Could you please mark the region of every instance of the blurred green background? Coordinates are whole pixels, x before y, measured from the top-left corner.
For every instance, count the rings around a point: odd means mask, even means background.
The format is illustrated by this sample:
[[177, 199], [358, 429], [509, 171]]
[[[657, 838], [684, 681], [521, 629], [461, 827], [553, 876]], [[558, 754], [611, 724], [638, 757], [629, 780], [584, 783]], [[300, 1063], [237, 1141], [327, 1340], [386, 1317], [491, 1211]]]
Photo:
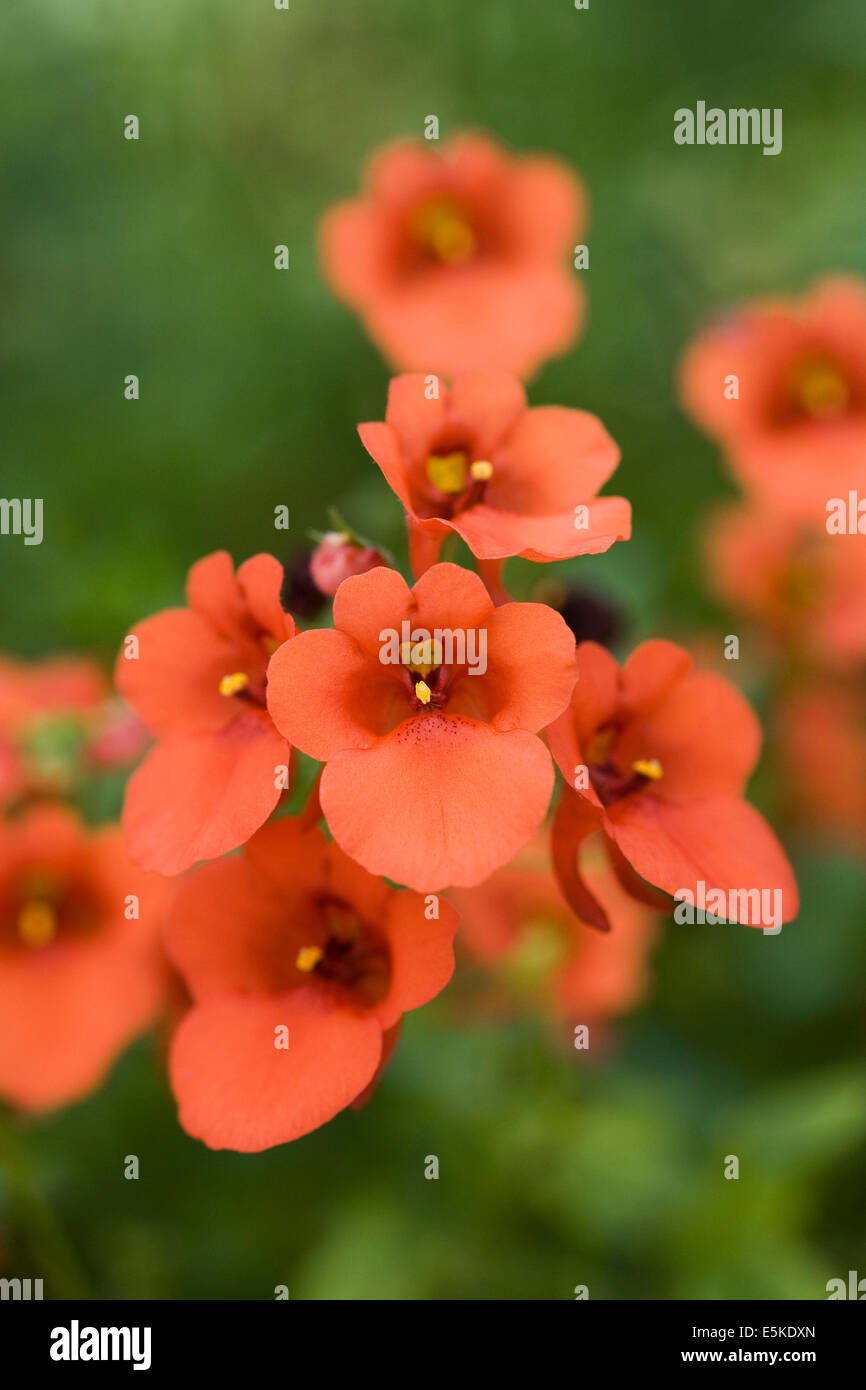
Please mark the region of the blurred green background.
[[[596, 410], [624, 450], [615, 488], [634, 503], [635, 539], [604, 556], [558, 568], [626, 605], [628, 640], [732, 629], [704, 595], [696, 538], [708, 506], [734, 491], [713, 448], [677, 413], [671, 380], [686, 340], [719, 307], [767, 290], [798, 290], [824, 270], [866, 271], [866, 13], [861, 0], [594, 1], [581, 13], [567, 0], [293, 0], [287, 13], [255, 0], [8, 0], [0, 18], [0, 165], [5, 212], [0, 270], [0, 493], [45, 498], [44, 545], [0, 537], [0, 648], [24, 654], [79, 649], [110, 659], [132, 620], [180, 599], [188, 564], [220, 546], [239, 559], [286, 542], [272, 527], [275, 504], [291, 507], [290, 546], [300, 548], [334, 502], [359, 529], [402, 553], [401, 511], [355, 437], [356, 422], [381, 417], [388, 373], [351, 314], [329, 296], [316, 265], [313, 229], [324, 206], [358, 187], [360, 161], [374, 147], [438, 114], [443, 140], [464, 126], [483, 128], [516, 149], [556, 152], [580, 170], [591, 195], [589, 321], [582, 343], [533, 382], [531, 398]], [[178, 1129], [156, 1039], [141, 1041], [120, 1061], [102, 1092], [61, 1115], [17, 1131], [3, 1186], [2, 1263], [36, 1275], [45, 1260], [47, 1296], [267, 1298], [283, 1283], [294, 1298], [560, 1299], [587, 1283], [592, 1298], [824, 1298], [827, 1279], [866, 1268], [866, 892], [862, 867], [846, 855], [793, 844], [804, 899], [800, 919], [775, 939], [744, 929], [668, 927], [654, 958], [652, 997], [593, 1054], [558, 1049], [540, 1020], [474, 1018], [470, 975], [406, 1024], [401, 1046], [373, 1103], [297, 1143], [256, 1157], [210, 1153]], [[784, 149], [676, 147], [672, 112], [697, 102], [784, 108]], [[275, 244], [290, 245], [291, 270], [273, 269]], [[723, 1180], [724, 1155], [740, 1155], [740, 1180]], [[141, 1180], [123, 1180], [123, 1157], [140, 1156]], [[127, 373], [141, 377], [140, 401], [123, 399]], [[122, 138], [127, 113], [142, 122], [137, 144]], [[762, 805], [773, 808], [773, 776], [756, 782]], [[440, 1181], [424, 1180], [425, 1155], [439, 1155]]]

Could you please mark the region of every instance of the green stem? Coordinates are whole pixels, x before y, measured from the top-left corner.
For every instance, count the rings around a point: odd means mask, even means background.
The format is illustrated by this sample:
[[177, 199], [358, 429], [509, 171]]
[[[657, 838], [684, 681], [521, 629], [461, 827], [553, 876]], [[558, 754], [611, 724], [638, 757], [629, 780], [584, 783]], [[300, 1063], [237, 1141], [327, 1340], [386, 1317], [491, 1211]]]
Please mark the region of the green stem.
[[457, 551], [458, 538], [456, 534], [452, 533], [445, 539], [440, 552], [439, 563], [452, 562]]
[[63, 1299], [86, 1299], [92, 1296], [87, 1278], [76, 1253], [67, 1238], [54, 1211], [35, 1179], [20, 1127], [14, 1119], [6, 1115], [0, 1115], [0, 1170], [7, 1190], [12, 1226], [20, 1230], [36, 1268], [23, 1272], [30, 1277], [44, 1277], [49, 1297]]

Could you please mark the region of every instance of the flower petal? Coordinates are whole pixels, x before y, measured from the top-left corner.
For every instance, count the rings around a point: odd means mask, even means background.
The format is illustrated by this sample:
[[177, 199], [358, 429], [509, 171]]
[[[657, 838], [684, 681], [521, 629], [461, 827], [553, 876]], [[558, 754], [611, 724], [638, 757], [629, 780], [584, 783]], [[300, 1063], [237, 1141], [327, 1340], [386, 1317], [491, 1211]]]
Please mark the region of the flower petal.
[[[631, 865], [645, 879], [671, 895], [685, 889], [694, 894], [698, 883], [703, 881], [707, 891], [779, 890], [782, 895], [782, 921], [791, 921], [797, 914], [799, 903], [796, 883], [784, 850], [760, 813], [748, 803], [734, 796], [716, 796], [689, 802], [665, 802], [650, 796], [633, 796], [606, 809], [605, 827]], [[758, 921], [746, 925], [767, 925]]]
[[384, 566], [380, 566], [362, 575], [352, 576], [343, 581], [335, 596], [333, 608], [334, 627], [355, 640], [362, 649], [378, 661], [382, 640], [379, 633], [385, 628], [399, 628], [402, 618], [408, 615], [412, 603], [409, 587], [397, 571]]
[[526, 409], [526, 393], [518, 379], [509, 373], [500, 372], [468, 372], [457, 375], [454, 379], [447, 400], [449, 426], [458, 430], [463, 426], [471, 436], [480, 457], [488, 458]]
[[527, 157], [515, 161], [505, 192], [507, 222], [512, 237], [526, 255], [543, 259], [565, 254], [572, 246], [586, 220], [587, 204], [585, 190], [568, 166], [556, 159], [545, 157]]
[[367, 199], [341, 201], [326, 212], [318, 229], [318, 253], [325, 278], [335, 294], [357, 309], [362, 308], [378, 295], [389, 291], [393, 275], [390, 230]]
[[484, 626], [494, 613], [494, 607], [484, 583], [477, 574], [453, 563], [441, 563], [429, 568], [416, 583], [412, 591], [414, 603], [413, 624], [432, 632], [435, 628], [450, 629], [478, 629]]
[[242, 597], [231, 556], [227, 551], [218, 551], [202, 558], [192, 566], [187, 576], [186, 591], [189, 607], [207, 621], [210, 626], [225, 637], [231, 638], [243, 624], [246, 616], [246, 608]]
[[633, 721], [617, 744], [617, 757], [626, 766], [639, 759], [658, 759], [664, 772], [652, 792], [662, 798], [698, 798], [720, 794], [741, 795], [760, 753], [761, 729], [754, 711], [738, 690], [725, 678], [710, 672], [691, 672], [672, 686], [645, 718]]
[[630, 655], [622, 667], [621, 680], [621, 707], [624, 714], [633, 718], [637, 713], [647, 711], [664, 697], [679, 680], [689, 673], [693, 664], [691, 655], [675, 644], [665, 640], [651, 640], [639, 645]]
[[625, 498], [603, 497], [579, 504], [584, 509], [578, 514], [574, 509], [558, 515], [538, 516], [504, 510], [481, 502], [445, 523], [465, 540], [471, 551], [480, 559], [506, 558], [515, 555], [538, 562], [574, 557], [578, 555], [603, 553], [619, 540], [627, 540], [631, 533], [631, 506]]
[[[272, 657], [268, 670], [268, 708], [275, 725], [294, 747], [321, 761], [344, 749], [368, 747], [407, 714], [408, 696], [398, 677], [400, 668], [374, 661], [352, 638], [337, 630], [317, 629], [304, 632], [282, 646]], [[377, 573], [373, 572], [344, 582], [339, 592]]]
[[327, 764], [322, 776], [321, 801], [329, 827], [343, 850], [373, 874], [381, 874], [421, 891], [434, 891], [448, 884], [477, 884], [527, 842], [544, 817], [554, 782], [549, 753], [538, 738], [522, 731], [502, 733], [463, 717], [437, 714], [409, 719], [370, 749], [340, 753]]
[[534, 603], [508, 603], [494, 610], [487, 622], [488, 667], [485, 676], [466, 675], [459, 684], [471, 687], [474, 681], [482, 681], [490, 693], [486, 696], [496, 711], [492, 722], [497, 730], [524, 729], [534, 733], [551, 723], [568, 705], [577, 677], [577, 667], [574, 637], [561, 615], [545, 605]]
[[516, 423], [496, 455], [495, 470], [486, 490], [486, 500], [490, 506], [506, 511], [542, 516], [574, 512], [575, 506], [591, 499], [614, 471], [620, 458], [620, 451], [597, 417], [585, 411], [555, 406], [543, 406], [527, 410]]
[[197, 736], [178, 735], [158, 743], [129, 781], [122, 819], [132, 857], [144, 867], [169, 875], [182, 872], [198, 860], [216, 858], [244, 843], [267, 818], [278, 802], [277, 768], [288, 764], [289, 749], [284, 739], [265, 722], [247, 716], [216, 733]]
[[[294, 967], [297, 953], [304, 945], [317, 945], [318, 919], [299, 891], [289, 895], [278, 892], [245, 853], [204, 865], [180, 882], [169, 908], [165, 936], [167, 950], [195, 1001], [225, 993], [274, 994], [303, 983], [306, 977]], [[308, 857], [306, 871], [315, 873], [317, 851], [324, 862], [325, 839], [309, 835], [306, 844]]]
[[296, 629], [293, 619], [283, 610], [280, 597], [284, 576], [284, 567], [271, 555], [263, 553], [251, 557], [238, 568], [237, 580], [250, 619], [274, 639], [280, 642], [294, 636]]
[[392, 378], [389, 382], [385, 422], [396, 436], [401, 454], [407, 464], [424, 457], [431, 451], [434, 440], [446, 421], [448, 411], [449, 393], [442, 383], [436, 396], [429, 396], [429, 375], [420, 372], [402, 374]]
[[[293, 1140], [325, 1123], [353, 1101], [371, 1083], [382, 1054], [382, 1030], [377, 1018], [336, 1008], [330, 996], [313, 984], [277, 996], [231, 995], [212, 997], [194, 1007], [183, 1019], [172, 1040], [170, 1056], [171, 1083], [179, 1105], [179, 1120], [185, 1130], [211, 1148], [255, 1152]], [[288, 1048], [277, 1047], [278, 1029], [288, 1028]]]
[[392, 426], [386, 423], [370, 422], [358, 425], [358, 434], [366, 450], [379, 467], [385, 479], [406, 510], [411, 513], [413, 509], [412, 497], [407, 475], [406, 463], [400, 437]]
[[583, 842], [601, 828], [602, 820], [600, 810], [565, 786], [554, 811], [551, 827], [551, 850], [553, 869], [560, 888], [569, 906], [581, 921], [605, 932], [610, 931], [610, 924], [606, 911], [593, 894], [582, 877], [578, 864]]
[[615, 713], [618, 693], [619, 669], [616, 660], [605, 648], [594, 642], [584, 642], [578, 645], [576, 655], [578, 676], [569, 707], [547, 730], [550, 747], [559, 768], [569, 787], [574, 788], [576, 769], [586, 763], [581, 746], [603, 725], [612, 719]]
[[118, 657], [115, 670], [115, 683], [120, 693], [152, 732], [159, 737], [194, 728], [199, 732], [217, 730], [232, 719], [232, 705], [219, 691], [219, 682], [224, 675], [241, 669], [236, 645], [217, 632], [198, 612], [189, 609], [171, 609], [157, 614], [136, 625], [130, 633], [138, 639], [138, 655], [127, 657], [125, 646]]
[[392, 894], [384, 926], [391, 956], [391, 975], [388, 993], [375, 1010], [384, 1030], [393, 1027], [403, 1013], [423, 1005], [438, 994], [450, 981], [454, 968], [453, 940], [459, 917], [453, 906], [441, 897], [435, 905], [437, 917], [429, 917], [428, 913], [433, 907], [426, 898], [411, 892], [399, 892]]
[[121, 1049], [154, 1020], [166, 990], [155, 947], [145, 952], [130, 933], [125, 940], [120, 934], [101, 933], [88, 942], [44, 952], [44, 959], [16, 957], [14, 961], [5, 960], [0, 975], [0, 1095], [26, 1110], [41, 1111], [78, 1100], [100, 1084]]

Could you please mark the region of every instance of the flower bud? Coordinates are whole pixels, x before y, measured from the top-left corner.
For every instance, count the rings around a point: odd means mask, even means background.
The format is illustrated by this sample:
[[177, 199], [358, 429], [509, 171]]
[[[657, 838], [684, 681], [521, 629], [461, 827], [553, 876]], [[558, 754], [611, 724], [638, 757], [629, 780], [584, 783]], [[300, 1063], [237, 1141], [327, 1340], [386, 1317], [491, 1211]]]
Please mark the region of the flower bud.
[[359, 547], [344, 533], [334, 531], [326, 533], [316, 547], [310, 561], [310, 569], [314, 582], [323, 594], [333, 596], [345, 578], [365, 573], [386, 563], [382, 555], [372, 547]]

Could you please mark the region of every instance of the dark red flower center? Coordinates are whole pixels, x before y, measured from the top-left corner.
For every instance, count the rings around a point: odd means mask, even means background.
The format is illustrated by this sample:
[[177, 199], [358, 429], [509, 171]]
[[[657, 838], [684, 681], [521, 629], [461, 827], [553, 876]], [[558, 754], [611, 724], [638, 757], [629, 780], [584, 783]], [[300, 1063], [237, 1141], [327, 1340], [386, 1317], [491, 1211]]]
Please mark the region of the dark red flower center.
[[587, 766], [590, 781], [602, 804], [606, 806], [636, 792], [661, 779], [663, 772], [661, 764], [655, 758], [643, 758], [632, 760], [630, 766], [624, 768], [615, 756], [615, 743], [621, 731], [616, 724], [608, 724], [601, 727], [590, 740], [586, 750]]
[[484, 497], [486, 488], [494, 472], [494, 465], [487, 459], [479, 456], [472, 446], [462, 441], [453, 444], [444, 441], [434, 446], [424, 461], [419, 490], [418, 513], [426, 518], [435, 517], [450, 519], [480, 502]]
[[68, 940], [85, 935], [99, 927], [104, 915], [105, 905], [99, 892], [88, 880], [72, 880], [59, 874], [49, 867], [44, 869], [33, 867], [20, 874], [0, 892], [0, 945], [25, 950], [40, 950], [59, 940]]
[[321, 944], [305, 946], [298, 953], [296, 961], [297, 968], [319, 981], [350, 995], [354, 1003], [366, 1008], [373, 1007], [386, 996], [390, 983], [391, 966], [389, 950], [384, 940], [365, 923], [352, 905], [337, 897], [326, 895], [316, 901], [324, 931]]
[[783, 396], [779, 408], [780, 423], [792, 424], [804, 421], [825, 422], [840, 419], [863, 405], [845, 367], [832, 355], [819, 350], [802, 354], [792, 363], [786, 375]]
[[447, 702], [450, 677], [448, 666], [443, 664], [446, 654], [441, 641], [433, 636], [416, 642], [403, 643], [401, 648], [402, 676], [408, 694], [416, 712], [442, 709]]
[[265, 710], [267, 706], [267, 668], [270, 657], [280, 644], [269, 634], [264, 632], [258, 635], [257, 641], [264, 654], [263, 658], [248, 669], [229, 672], [222, 676], [218, 684], [219, 693], [225, 697], [236, 700], [261, 710]]
[[437, 194], [426, 198], [415, 207], [409, 221], [409, 234], [412, 242], [424, 256], [440, 264], [450, 266], [465, 264], [475, 256], [478, 245], [477, 231], [466, 209], [458, 200], [446, 195]]

